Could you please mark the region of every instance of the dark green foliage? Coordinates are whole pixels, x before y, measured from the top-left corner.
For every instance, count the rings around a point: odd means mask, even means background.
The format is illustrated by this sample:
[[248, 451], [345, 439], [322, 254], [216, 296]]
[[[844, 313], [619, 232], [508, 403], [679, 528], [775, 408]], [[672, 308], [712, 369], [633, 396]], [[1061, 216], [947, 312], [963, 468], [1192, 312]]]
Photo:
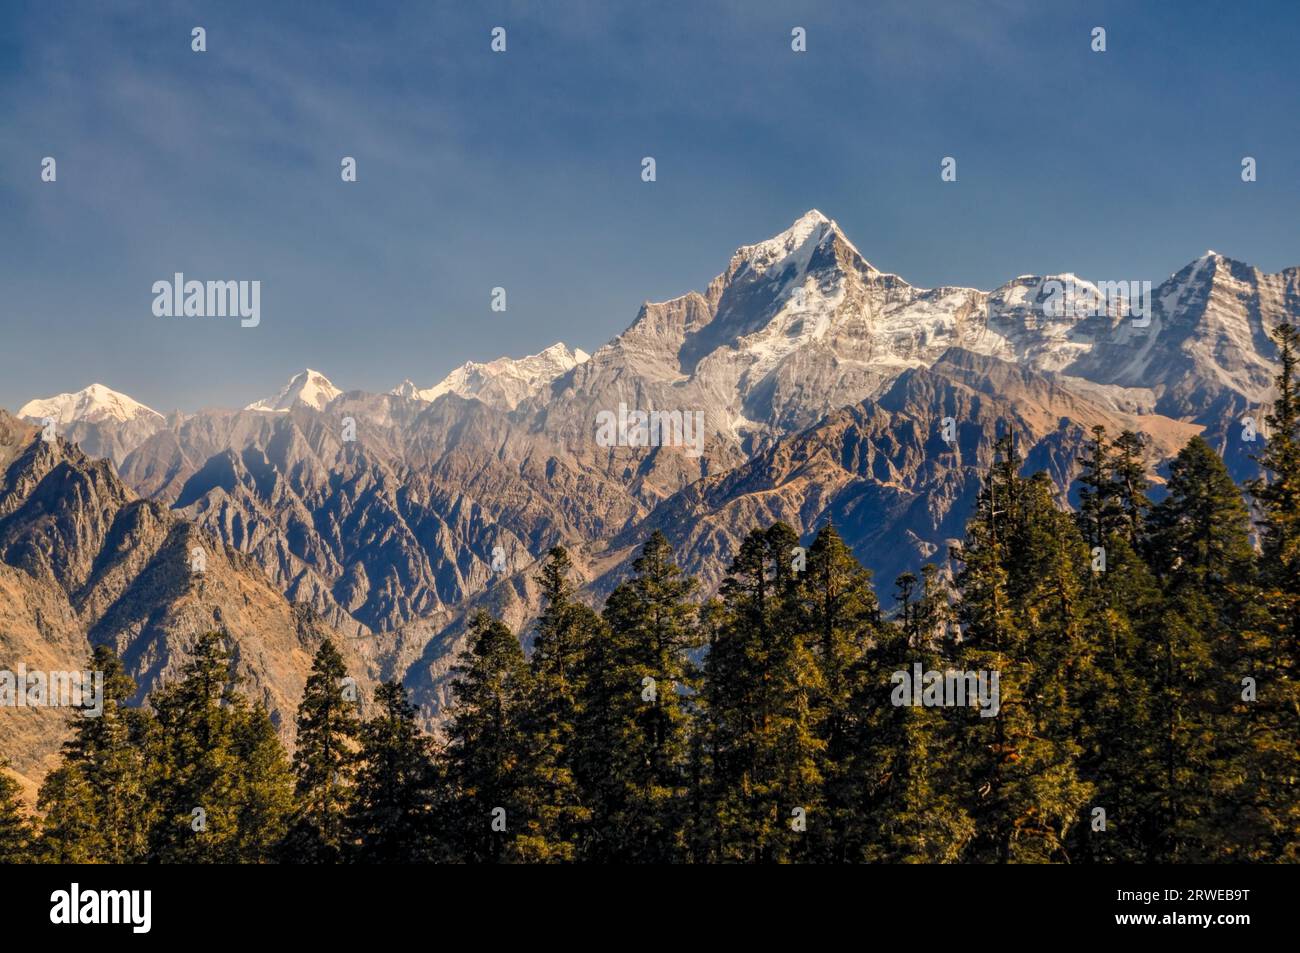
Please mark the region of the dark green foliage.
[[1003, 438], [960, 556], [963, 567], [956, 580], [962, 596], [958, 611], [965, 628], [957, 669], [999, 674], [1000, 709], [996, 717], [983, 717], [969, 710], [955, 712], [957, 773], [965, 807], [977, 828], [965, 859], [998, 862], [1040, 862], [1068, 860], [1066, 838], [1094, 790], [1079, 772], [1080, 698], [1090, 678], [1090, 652], [1081, 623], [1088, 610], [1085, 589], [1090, 556], [1072, 520], [1058, 508], [1046, 478], [1023, 479], [1013, 440]]
[[375, 693], [375, 715], [362, 725], [359, 764], [349, 823], [357, 859], [372, 863], [410, 863], [442, 859], [435, 843], [436, 831], [437, 778], [431, 740], [418, 729], [415, 710], [400, 683], [393, 681], [379, 686]]
[[291, 819], [294, 807], [293, 793], [294, 779], [288, 757], [268, 713], [261, 703], [250, 705], [240, 696], [235, 702], [233, 714], [232, 746], [235, 759], [239, 767], [234, 792], [236, 834], [230, 851], [235, 863], [267, 863], [275, 860]]
[[912, 676], [918, 663], [923, 671], [945, 671], [953, 647], [949, 635], [950, 613], [947, 594], [934, 565], [925, 565], [921, 581], [908, 572], [896, 580], [898, 611], [895, 623], [876, 627], [873, 642], [864, 654], [847, 709], [851, 740], [843, 768], [853, 793], [841, 822], [848, 833], [844, 860], [889, 863], [952, 862], [972, 836], [972, 824], [950, 781], [955, 766], [952, 715], [945, 709], [898, 703], [899, 673]]
[[1240, 854], [1244, 859], [1300, 861], [1300, 375], [1300, 331], [1286, 323], [1275, 330], [1280, 368], [1275, 381], [1276, 398], [1267, 417], [1266, 448], [1256, 457], [1265, 475], [1250, 487], [1259, 515], [1258, 528], [1261, 542], [1257, 624], [1243, 627], [1245, 639], [1235, 676], [1252, 679], [1258, 693], [1255, 701], [1244, 704], [1235, 697], [1234, 710], [1243, 726], [1237, 730], [1246, 751], [1239, 806], [1249, 847]]
[[326, 638], [318, 648], [297, 717], [297, 747], [293, 760], [297, 810], [285, 846], [286, 859], [315, 862], [337, 862], [343, 859], [350, 846], [346, 818], [352, 798], [360, 729], [355, 683], [349, 678], [342, 658], [332, 642]]
[[724, 611], [706, 662], [704, 712], [711, 762], [707, 799], [711, 823], [715, 825], [714, 858], [722, 861], [765, 862], [813, 859], [814, 847], [807, 830], [825, 822], [821, 769], [827, 740], [819, 736], [817, 702], [826, 695], [813, 635], [800, 624], [799, 580], [792, 561], [798, 538], [787, 525], [778, 523], [766, 531], [755, 530], [745, 539], [721, 588]]
[[145, 746], [150, 779], [148, 797], [155, 810], [149, 834], [149, 859], [163, 862], [254, 863], [272, 860], [286, 826], [290, 805], [290, 779], [283, 751], [263, 707], [249, 705], [238, 691], [223, 633], [209, 632], [199, 638], [180, 680], [153, 694], [156, 725], [150, 725], [151, 742]]
[[231, 706], [234, 699], [234, 680], [230, 670], [230, 657], [222, 633], [210, 632], [200, 636], [179, 680], [154, 693], [153, 700], [158, 729], [149, 752], [153, 777], [149, 792], [159, 811], [150, 833], [150, 856], [164, 862], [230, 862], [235, 859], [238, 827], [237, 791], [240, 766], [234, 746], [237, 719]]
[[30, 862], [33, 858], [33, 830], [31, 820], [19, 797], [19, 784], [8, 775], [9, 761], [0, 757], [0, 864]]
[[685, 858], [684, 818], [687, 807], [690, 756], [689, 729], [698, 672], [689, 655], [698, 646], [697, 607], [690, 599], [698, 586], [676, 566], [667, 540], [658, 532], [652, 535], [633, 564], [634, 576], [616, 588], [605, 603], [603, 621], [587, 644], [580, 702], [577, 773], [584, 800], [593, 811], [581, 853], [582, 859], [605, 862], [668, 862]]
[[57, 862], [67, 856], [108, 863], [137, 863], [148, 857], [150, 828], [155, 819], [156, 803], [151, 795], [150, 782], [159, 776], [150, 769], [149, 752], [158, 750], [151, 717], [145, 711], [124, 707], [136, 688], [110, 646], [97, 646], [92, 652], [88, 668], [103, 675], [103, 711], [93, 718], [76, 711], [68, 720], [72, 736], [63, 749], [64, 762], [47, 777], [37, 800], [43, 816], [45, 858]]
[[[653, 533], [599, 614], [579, 599], [569, 553], [553, 548], [538, 575], [543, 601], [529, 658], [509, 628], [482, 611], [471, 618], [444, 725], [446, 745], [436, 747], [399, 682], [379, 686], [370, 719], [360, 723], [353, 684], [333, 643], [320, 644], [299, 710], [292, 768], [266, 710], [241, 696], [221, 633], [200, 637], [179, 679], [153, 694], [153, 711], [123, 707], [135, 689], [108, 648], [97, 649], [91, 665], [105, 672], [105, 712], [95, 720], [73, 715], [62, 761], [40, 788], [36, 842], [12, 782], [0, 776], [0, 861], [369, 862], [1115, 862], [1300, 861], [1300, 690], [1297, 686], [1297, 566], [1300, 406], [1294, 387], [1296, 335], [1278, 331], [1283, 371], [1253, 494], [1256, 522], [1211, 446], [1194, 437], [1171, 464], [1165, 499], [1152, 507], [1138, 435], [1094, 429], [1083, 454], [1079, 512], [1071, 513], [1045, 474], [1024, 475], [1013, 438], [1000, 438], [973, 515], [949, 562], [898, 577], [892, 614], [882, 614], [867, 572], [829, 524], [805, 550], [789, 525], [755, 529], [743, 540], [715, 599], [703, 601], [661, 534]], [[997, 679], [996, 712], [981, 698], [926, 694], [978, 674]]]
[[453, 690], [453, 704], [449, 719], [446, 769], [451, 785], [451, 802], [444, 840], [453, 856], [468, 862], [498, 862], [518, 859], [514, 844], [516, 827], [523, 817], [522, 789], [527, 755], [522, 721], [529, 682], [528, 670], [520, 644], [510, 629], [480, 610], [470, 622], [468, 649], [462, 656]]
[[821, 529], [807, 553], [806, 571], [800, 575], [799, 623], [807, 636], [819, 674], [817, 695], [812, 699], [814, 731], [818, 744], [817, 767], [822, 779], [822, 813], [808, 829], [816, 859], [823, 862], [841, 862], [854, 858], [862, 839], [863, 805], [860, 777], [855, 775], [864, 762], [854, 756], [861, 751], [863, 716], [859, 694], [865, 679], [864, 660], [872, 644], [882, 633], [879, 608], [868, 571], [861, 567], [832, 525]]
[[522, 829], [514, 844], [521, 860], [528, 862], [565, 862], [575, 860], [581, 831], [591, 812], [582, 802], [575, 771], [576, 746], [585, 655], [588, 639], [605, 637], [601, 620], [590, 608], [573, 600], [571, 559], [562, 547], [552, 549], [537, 579], [546, 605], [538, 622], [529, 665], [530, 675], [528, 696], [522, 716], [527, 747], [522, 763], [526, 777], [520, 789], [523, 803]]

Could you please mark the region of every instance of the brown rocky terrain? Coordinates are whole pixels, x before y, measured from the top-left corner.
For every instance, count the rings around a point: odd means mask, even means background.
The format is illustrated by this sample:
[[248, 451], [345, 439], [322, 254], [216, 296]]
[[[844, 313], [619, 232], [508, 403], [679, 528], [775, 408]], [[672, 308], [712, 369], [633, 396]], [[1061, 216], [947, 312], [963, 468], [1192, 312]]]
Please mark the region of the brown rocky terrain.
[[[121, 482], [108, 459], [94, 460], [61, 439], [44, 441], [40, 431], [0, 411], [0, 668], [57, 671], [83, 670], [92, 645], [112, 644], [139, 687], [136, 702], [144, 703], [153, 689], [176, 676], [194, 639], [205, 630], [226, 631], [244, 693], [265, 703], [287, 741], [292, 741], [293, 718], [317, 645], [328, 635], [338, 640], [360, 684], [371, 683], [373, 645], [338, 635], [307, 606], [293, 604], [273, 585], [252, 558], [223, 543], [159, 503], [141, 499]], [[0, 709], [0, 746], [30, 786], [48, 769], [63, 737], [68, 711], [53, 708]], [[196, 550], [202, 553], [202, 571], [195, 571]]]
[[[217, 608], [248, 632], [253, 657], [270, 651], [281, 674], [263, 677], [280, 702], [292, 694], [288, 619], [312, 619], [339, 632], [375, 677], [402, 677], [435, 725], [443, 708], [467, 609], [486, 605], [522, 633], [537, 609], [534, 566], [553, 544], [568, 545], [594, 602], [621, 578], [635, 549], [653, 528], [667, 533], [683, 563], [712, 589], [749, 528], [782, 518], [806, 538], [832, 519], [887, 596], [896, 573], [944, 557], [949, 540], [959, 537], [999, 431], [1012, 430], [1030, 469], [1045, 469], [1068, 496], [1088, 428], [1132, 429], [1146, 436], [1152, 477], [1193, 433], [1204, 432], [1239, 479], [1251, 473], [1254, 445], [1241, 439], [1241, 418], [1261, 415], [1274, 356], [1268, 329], [1300, 316], [1300, 269], [1269, 274], [1211, 252], [1154, 286], [1147, 323], [1119, 308], [1061, 317], [1046, 307], [1053, 282], [1075, 276], [1019, 276], [997, 289], [918, 288], [869, 264], [834, 223], [813, 210], [771, 240], [741, 247], [704, 291], [643, 305], [630, 326], [583, 361], [561, 344], [530, 358], [466, 365], [429, 390], [408, 383], [385, 395], [340, 391], [316, 371], [299, 374], [274, 400], [133, 426], [96, 423], [95, 445], [121, 463], [119, 481], [108, 461], [93, 462], [67, 447], [32, 449], [0, 490], [0, 562], [28, 574], [7, 583], [24, 605], [54, 600], [40, 617], [52, 644], [60, 644], [58, 593], [89, 638], [114, 640], [144, 677], [166, 670], [182, 647], [175, 626], [202, 625]], [[596, 420], [620, 406], [704, 414], [703, 453], [678, 446], [608, 446], [596, 439]], [[199, 588], [176, 568], [194, 533], [211, 542], [217, 574]], [[940, 437], [945, 416], [957, 427], [951, 446]]]

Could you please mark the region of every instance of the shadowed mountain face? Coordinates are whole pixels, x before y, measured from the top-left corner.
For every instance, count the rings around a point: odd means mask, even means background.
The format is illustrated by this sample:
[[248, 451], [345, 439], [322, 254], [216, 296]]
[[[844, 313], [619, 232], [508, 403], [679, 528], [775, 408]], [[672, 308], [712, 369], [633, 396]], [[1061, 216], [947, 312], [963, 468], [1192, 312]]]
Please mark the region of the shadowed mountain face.
[[[1113, 434], [1131, 428], [1146, 437], [1152, 465], [1173, 455], [1200, 427], [1154, 415], [1132, 415], [1109, 410], [1063, 389], [1046, 376], [991, 358], [952, 348], [929, 369], [908, 369], [878, 398], [833, 412], [809, 430], [779, 441], [739, 468], [692, 484], [659, 506], [646, 520], [614, 539], [613, 547], [633, 547], [654, 528], [665, 532], [681, 557], [711, 588], [720, 580], [748, 529], [782, 519], [806, 537], [830, 521], [884, 583], [925, 561], [945, 562], [949, 543], [961, 537], [999, 433], [1012, 432], [1029, 470], [1046, 470], [1064, 493], [1078, 474], [1077, 460], [1092, 426], [1100, 424]], [[956, 429], [951, 443], [943, 440], [943, 419], [951, 418]]]
[[[252, 559], [225, 545], [157, 502], [140, 499], [120, 481], [108, 460], [93, 460], [62, 440], [44, 441], [40, 432], [0, 411], [0, 668], [51, 671], [83, 670], [92, 645], [112, 644], [139, 686], [137, 702], [178, 673], [196, 636], [214, 628], [227, 632], [245, 691], [266, 704], [277, 726], [291, 741], [293, 717], [317, 644], [332, 630], [306, 607], [291, 605]], [[8, 708], [0, 720], [0, 749], [14, 759], [16, 771], [34, 779], [43, 774], [63, 737], [67, 709], [35, 708], [17, 712]], [[371, 664], [350, 644], [346, 650], [358, 680], [367, 682]]]
[[[1239, 478], [1252, 467], [1242, 419], [1260, 419], [1274, 369], [1269, 329], [1300, 316], [1300, 269], [1269, 275], [1211, 252], [1154, 286], [1148, 296], [1062, 312], [1050, 306], [1062, 283], [1086, 298], [1099, 288], [1072, 276], [1021, 276], [990, 292], [965, 288], [919, 289], [870, 265], [834, 223], [814, 210], [768, 241], [742, 247], [703, 292], [643, 306], [632, 325], [589, 357], [559, 345], [531, 358], [466, 365], [429, 390], [404, 383], [389, 394], [342, 393], [316, 371], [300, 374], [276, 396], [244, 410], [97, 420], [95, 439], [120, 465], [124, 490], [107, 464], [84, 460], [41, 490], [5, 485], [0, 512], [30, 511], [1, 533], [3, 562], [54, 582], [77, 614], [93, 601], [94, 625], [108, 618], [114, 638], [151, 618], [144, 595], [120, 608], [121, 595], [97, 583], [101, 550], [140, 537], [118, 558], [158, 587], [164, 615], [192, 602], [171, 592], [180, 581], [146, 571], [160, 553], [181, 553], [192, 532], [221, 542], [233, 574], [256, 569], [283, 597], [345, 635], [378, 675], [403, 677], [433, 720], [443, 702], [466, 608], [485, 605], [519, 627], [537, 610], [532, 564], [557, 542], [570, 547], [593, 600], [600, 598], [626, 571], [630, 555], [652, 528], [666, 532], [684, 564], [713, 587], [749, 528], [783, 518], [806, 536], [831, 519], [886, 592], [896, 573], [945, 556], [948, 541], [960, 536], [998, 431], [1014, 431], [1029, 469], [1046, 469], [1065, 493], [1076, 475], [1076, 457], [1091, 425], [1146, 434], [1152, 474], [1195, 432], [1204, 432]], [[703, 440], [700, 448], [639, 440], [634, 428], [600, 439], [599, 420], [622, 410], [701, 415]], [[103, 496], [66, 540], [31, 515]], [[146, 638], [133, 665], [144, 674], [154, 669]], [[35, 464], [13, 477], [40, 485]], [[82, 406], [63, 394], [40, 407]], [[950, 444], [940, 434], [949, 416], [957, 434]], [[202, 611], [236, 612], [213, 598]]]

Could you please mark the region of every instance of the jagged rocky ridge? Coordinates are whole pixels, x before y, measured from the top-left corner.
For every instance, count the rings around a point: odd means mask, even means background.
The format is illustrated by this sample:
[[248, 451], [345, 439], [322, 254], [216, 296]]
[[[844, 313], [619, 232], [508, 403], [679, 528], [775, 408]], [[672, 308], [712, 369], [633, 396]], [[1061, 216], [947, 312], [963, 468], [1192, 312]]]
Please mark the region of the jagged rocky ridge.
[[[92, 645], [112, 644], [139, 686], [137, 702], [178, 673], [196, 636], [212, 628], [227, 631], [244, 692], [265, 704], [286, 740], [292, 740], [294, 714], [317, 645], [328, 634], [341, 641], [360, 684], [368, 684], [374, 666], [366, 656], [374, 647], [344, 640], [305, 606], [291, 604], [250, 557], [228, 546], [158, 502], [142, 499], [122, 483], [109, 460], [91, 458], [65, 440], [44, 440], [40, 431], [0, 411], [0, 666], [12, 670], [21, 661], [29, 670], [76, 671], [84, 668]], [[0, 721], [0, 746], [20, 775], [34, 781], [47, 770], [63, 736], [68, 710], [56, 708], [5, 709]], [[202, 552], [202, 572], [194, 572], [196, 548]]]
[[[1078, 282], [1074, 276], [1019, 276], [998, 289], [918, 288], [869, 264], [833, 221], [813, 210], [773, 239], [740, 248], [705, 291], [645, 305], [629, 328], [588, 357], [558, 345], [530, 358], [466, 365], [425, 391], [408, 382], [389, 394], [341, 393], [322, 377], [301, 400], [292, 381], [268, 410], [206, 411], [122, 439], [121, 470], [125, 483], [255, 561], [287, 597], [311, 608], [348, 637], [373, 644], [381, 674], [402, 676], [434, 715], [444, 698], [465, 608], [486, 603], [518, 625], [536, 609], [529, 568], [553, 543], [569, 545], [596, 599], [626, 570], [627, 558], [651, 527], [665, 529], [689, 567], [714, 583], [749, 527], [781, 517], [806, 534], [832, 518], [884, 587], [902, 569], [942, 555], [948, 540], [959, 535], [997, 426], [1015, 429], [1031, 465], [1047, 467], [1064, 490], [1074, 478], [1073, 460], [1088, 426], [1133, 427], [1150, 437], [1152, 473], [1194, 432], [1203, 430], [1241, 476], [1251, 464], [1237, 424], [1267, 401], [1273, 354], [1268, 329], [1300, 314], [1300, 269], [1270, 275], [1211, 252], [1154, 287], [1149, 325], [1113, 310], [1064, 319], [1045, 312], [1051, 279]], [[597, 415], [622, 405], [641, 410], [700, 411], [706, 423], [703, 454], [670, 447], [603, 446], [595, 439]], [[945, 415], [958, 421], [959, 440], [950, 448], [937, 436]], [[507, 568], [492, 570], [498, 546]]]

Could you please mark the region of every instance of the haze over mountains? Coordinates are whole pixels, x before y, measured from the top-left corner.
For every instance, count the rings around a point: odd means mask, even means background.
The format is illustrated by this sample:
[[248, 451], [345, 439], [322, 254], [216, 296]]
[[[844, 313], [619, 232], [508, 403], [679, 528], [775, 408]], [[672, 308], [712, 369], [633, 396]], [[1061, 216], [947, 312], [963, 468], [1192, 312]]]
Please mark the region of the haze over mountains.
[[[109, 461], [92, 459], [68, 441], [42, 439], [41, 432], [0, 410], [0, 644], [7, 669], [22, 661], [29, 670], [72, 671], [83, 669], [92, 644], [111, 643], [139, 686], [138, 700], [178, 672], [196, 635], [214, 627], [226, 629], [235, 644], [235, 666], [251, 696], [267, 705], [275, 724], [290, 738], [294, 712], [318, 643], [331, 629], [305, 607], [292, 605], [270, 582], [254, 560], [210, 536], [159, 502], [141, 499], [121, 482]], [[0, 746], [19, 773], [34, 781], [43, 774], [63, 735], [67, 712], [59, 708], [17, 708], [0, 721]], [[364, 659], [365, 644], [340, 639], [361, 684], [368, 684], [371, 667]]]
[[[466, 364], [427, 389], [407, 380], [385, 395], [341, 390], [321, 373], [305, 369], [276, 394], [238, 409], [163, 416], [103, 387], [31, 402], [18, 411], [31, 424], [54, 418], [59, 442], [8, 418], [0, 517], [0, 579], [9, 587], [38, 587], [50, 610], [11, 621], [25, 653], [48, 643], [79, 651], [86, 639], [116, 642], [149, 687], [186, 649], [171, 619], [204, 623], [219, 608], [244, 661], [280, 711], [299, 682], [304, 645], [330, 630], [350, 645], [359, 678], [401, 677], [436, 724], [467, 609], [484, 604], [518, 627], [536, 610], [531, 564], [558, 542], [570, 548], [592, 598], [611, 589], [650, 530], [665, 531], [685, 567], [715, 586], [749, 528], [781, 518], [806, 536], [831, 519], [886, 593], [896, 573], [945, 556], [947, 542], [960, 534], [1000, 427], [1015, 432], [1030, 469], [1046, 468], [1065, 493], [1074, 480], [1078, 450], [1093, 424], [1145, 433], [1152, 475], [1194, 433], [1205, 432], [1239, 476], [1249, 471], [1252, 446], [1241, 439], [1241, 418], [1261, 418], [1274, 370], [1269, 328], [1300, 316], [1300, 268], [1271, 275], [1211, 252], [1154, 286], [1148, 325], [1114, 310], [1061, 319], [1044, 310], [1052, 279], [1078, 282], [1073, 276], [1020, 276], [997, 289], [917, 288], [872, 266], [833, 222], [814, 209], [772, 239], [741, 247], [705, 290], [645, 305], [628, 328], [589, 356], [559, 343], [534, 356]], [[675, 446], [602, 445], [596, 438], [597, 415], [620, 407], [704, 414], [704, 452], [697, 457]], [[191, 539], [207, 540], [222, 554], [201, 600], [173, 565]], [[943, 418], [952, 418], [957, 437], [942, 439]], [[78, 505], [87, 515], [50, 515]]]

